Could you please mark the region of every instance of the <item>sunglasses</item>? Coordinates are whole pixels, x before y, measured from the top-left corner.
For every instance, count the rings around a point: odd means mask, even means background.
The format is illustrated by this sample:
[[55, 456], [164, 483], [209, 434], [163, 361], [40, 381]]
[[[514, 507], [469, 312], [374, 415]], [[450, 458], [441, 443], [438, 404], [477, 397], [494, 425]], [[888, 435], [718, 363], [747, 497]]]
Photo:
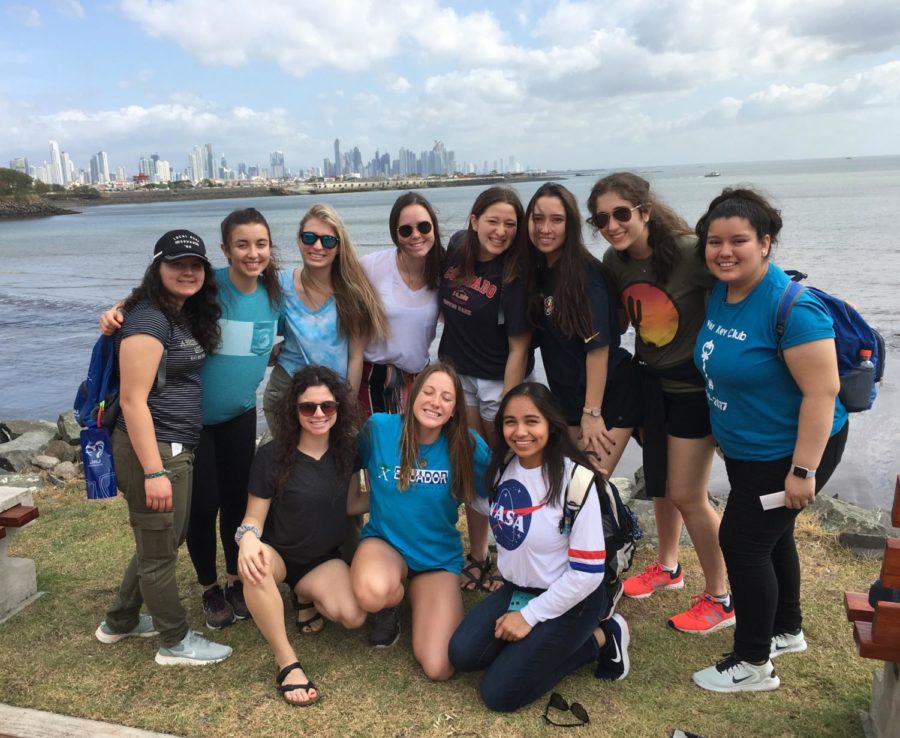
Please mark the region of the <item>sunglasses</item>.
[[321, 403], [309, 402], [301, 402], [297, 403], [298, 410], [301, 416], [306, 417], [312, 417], [316, 414], [317, 410], [321, 409], [322, 413], [325, 417], [330, 417], [336, 414], [340, 403], [336, 401], [326, 401]]
[[[543, 717], [546, 722], [557, 727], [579, 727], [589, 723], [590, 719], [586, 710], [580, 703], [574, 702], [570, 705], [559, 693], [553, 692], [550, 696], [548, 703], [544, 710]], [[570, 712], [578, 722], [565, 722], [567, 723], [556, 722], [549, 717], [549, 712], [551, 708], [564, 712]]]
[[587, 219], [587, 223], [600, 230], [604, 229], [608, 226], [611, 217], [620, 223], [626, 223], [631, 220], [633, 211], [641, 209], [642, 205], [639, 204], [631, 208], [623, 206], [614, 208], [611, 213], [603, 212], [599, 212]]
[[[431, 232], [433, 228], [432, 222], [427, 221], [421, 221], [416, 224], [415, 228], [420, 234], [425, 235]], [[413, 234], [413, 226], [408, 224], [398, 226], [397, 230], [399, 237], [408, 238]]]
[[329, 235], [320, 235], [311, 231], [302, 231], [299, 235], [300, 240], [304, 245], [313, 246], [317, 240], [321, 242], [322, 247], [329, 250], [334, 248], [339, 244], [340, 240], [337, 236]]

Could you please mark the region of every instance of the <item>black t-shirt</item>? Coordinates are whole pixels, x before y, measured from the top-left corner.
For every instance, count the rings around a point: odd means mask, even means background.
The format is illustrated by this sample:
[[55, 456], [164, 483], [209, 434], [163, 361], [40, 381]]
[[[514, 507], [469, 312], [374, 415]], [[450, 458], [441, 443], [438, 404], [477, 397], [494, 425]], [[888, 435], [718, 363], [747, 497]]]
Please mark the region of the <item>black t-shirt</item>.
[[[439, 357], [450, 361], [460, 374], [484, 379], [503, 380], [509, 351], [508, 337], [529, 334], [532, 330], [526, 315], [526, 294], [521, 280], [517, 278], [503, 285], [504, 254], [489, 261], [475, 261], [475, 275], [468, 284], [454, 286], [453, 281], [459, 270], [459, 253], [452, 253], [448, 260], [439, 290], [441, 308], [444, 320], [444, 327], [438, 351]], [[533, 352], [529, 351], [526, 374], [531, 372], [534, 362]]]
[[541, 268], [537, 274], [541, 302], [540, 323], [536, 336], [550, 388], [563, 407], [568, 422], [581, 417], [585, 401], [586, 385], [586, 355], [593, 350], [609, 345], [608, 380], [616, 366], [629, 355], [626, 350], [620, 348], [620, 338], [615, 290], [610, 289], [599, 266], [594, 263], [586, 275], [585, 287], [590, 314], [591, 335], [589, 340], [579, 336], [572, 338], [565, 336], [560, 330], [554, 315], [557, 303], [567, 297], [556, 293], [556, 268]]
[[[329, 450], [318, 461], [298, 450], [295, 454], [293, 469], [282, 496], [272, 502], [264, 526], [262, 540], [275, 548], [284, 560], [299, 564], [305, 564], [331, 552], [343, 542], [346, 532], [348, 475], [339, 475]], [[274, 450], [272, 442], [259, 448], [252, 464], [249, 483], [249, 494], [270, 500], [274, 494]]]
[[[202, 420], [200, 370], [206, 358], [205, 352], [192, 335], [187, 325], [170, 321], [158, 306], [148, 300], [142, 300], [126, 314], [122, 328], [117, 334], [117, 355], [122, 340], [130, 335], [145, 334], [154, 337], [161, 343], [166, 351], [165, 383], [162, 391], [158, 391], [155, 380], [147, 399], [157, 441], [195, 445], [199, 442]], [[117, 427], [127, 431], [124, 413], [117, 419]]]

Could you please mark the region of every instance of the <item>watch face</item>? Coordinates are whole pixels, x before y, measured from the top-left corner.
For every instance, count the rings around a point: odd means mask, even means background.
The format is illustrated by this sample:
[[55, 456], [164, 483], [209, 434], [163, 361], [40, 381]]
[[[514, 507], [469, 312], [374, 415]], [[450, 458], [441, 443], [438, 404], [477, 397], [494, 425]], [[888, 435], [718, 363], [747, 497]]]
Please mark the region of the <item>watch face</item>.
[[792, 470], [793, 475], [803, 479], [808, 479], [811, 475], [808, 469], [801, 467], [795, 465]]

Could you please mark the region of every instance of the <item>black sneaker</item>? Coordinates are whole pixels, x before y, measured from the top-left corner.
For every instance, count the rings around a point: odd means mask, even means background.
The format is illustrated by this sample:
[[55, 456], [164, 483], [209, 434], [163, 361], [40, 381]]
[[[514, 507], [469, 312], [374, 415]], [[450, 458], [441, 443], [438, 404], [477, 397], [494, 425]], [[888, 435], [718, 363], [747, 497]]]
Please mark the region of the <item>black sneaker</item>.
[[227, 602], [222, 588], [217, 584], [202, 593], [202, 605], [205, 616], [207, 627], [211, 629], [219, 629], [232, 624], [235, 620], [235, 614], [231, 605]]
[[606, 642], [602, 648], [595, 667], [595, 677], [604, 680], [622, 680], [628, 675], [630, 668], [629, 648], [630, 640], [630, 631], [626, 621], [621, 615], [616, 614], [600, 625], [606, 636]]
[[244, 620], [252, 617], [244, 599], [243, 592], [243, 583], [239, 580], [233, 581], [233, 583], [226, 585], [224, 592], [225, 599], [232, 609], [236, 620]]
[[375, 613], [373, 620], [373, 626], [368, 638], [370, 645], [381, 648], [393, 646], [399, 638], [401, 629], [399, 618], [399, 607], [387, 608]]

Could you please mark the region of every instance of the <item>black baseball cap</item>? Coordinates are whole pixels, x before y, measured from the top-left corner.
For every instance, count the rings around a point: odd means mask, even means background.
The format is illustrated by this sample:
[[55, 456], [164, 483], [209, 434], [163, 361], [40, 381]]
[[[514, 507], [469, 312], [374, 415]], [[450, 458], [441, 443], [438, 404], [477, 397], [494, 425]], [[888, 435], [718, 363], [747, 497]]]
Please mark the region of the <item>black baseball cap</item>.
[[161, 257], [167, 262], [172, 262], [187, 257], [197, 257], [208, 263], [204, 241], [197, 235], [190, 231], [182, 229], [167, 232], [157, 241], [154, 248], [153, 258], [154, 262]]

